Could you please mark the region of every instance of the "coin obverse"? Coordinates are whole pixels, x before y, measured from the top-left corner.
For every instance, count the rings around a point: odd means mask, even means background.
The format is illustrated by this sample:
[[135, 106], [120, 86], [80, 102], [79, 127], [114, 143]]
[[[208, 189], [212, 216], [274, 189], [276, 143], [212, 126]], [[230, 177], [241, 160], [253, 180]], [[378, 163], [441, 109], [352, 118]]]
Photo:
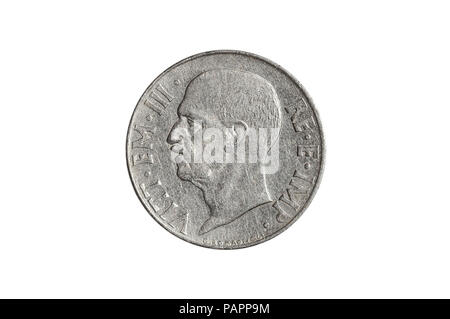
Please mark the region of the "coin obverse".
[[263, 242], [276, 236], [296, 221], [311, 201], [317, 189], [323, 169], [324, 153], [324, 143], [320, 121], [312, 101], [299, 82], [280, 66], [262, 57], [246, 52], [221, 50], [202, 53], [187, 58], [170, 67], [155, 79], [145, 91], [132, 114], [127, 136], [126, 153], [128, 170], [135, 192], [150, 215], [164, 228], [181, 239], [205, 247], [223, 249], [231, 249], [247, 247]]

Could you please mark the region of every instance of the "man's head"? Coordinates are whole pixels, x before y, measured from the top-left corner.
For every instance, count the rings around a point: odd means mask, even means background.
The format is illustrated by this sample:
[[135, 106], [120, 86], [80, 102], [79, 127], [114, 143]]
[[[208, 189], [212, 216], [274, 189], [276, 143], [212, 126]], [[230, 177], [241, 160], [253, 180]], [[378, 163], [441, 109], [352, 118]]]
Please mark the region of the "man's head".
[[[202, 124], [201, 129], [216, 128], [221, 129], [230, 128], [229, 133], [237, 134], [250, 128], [256, 129], [263, 128], [280, 128], [280, 107], [276, 92], [270, 83], [258, 75], [249, 72], [223, 69], [218, 69], [204, 72], [199, 75], [190, 82], [186, 90], [184, 98], [178, 109], [179, 120], [174, 125], [168, 137], [168, 142], [174, 145], [175, 152], [180, 143], [186, 149], [193, 150], [193, 141], [180, 133], [184, 131], [192, 136], [195, 122]], [[201, 179], [208, 178], [214, 173], [214, 169], [221, 171], [224, 169], [219, 165], [209, 165], [205, 163], [199, 164], [203, 167], [197, 167], [198, 163], [182, 163], [179, 167], [180, 178], [193, 179], [197, 177]]]
[[181, 104], [178, 111], [179, 116], [189, 116], [210, 122], [218, 121], [210, 124], [221, 123], [228, 127], [239, 121], [243, 121], [251, 127], [279, 127], [280, 115], [280, 111], [279, 102], [275, 91], [271, 84], [261, 77], [255, 74], [243, 71], [223, 69], [205, 71], [193, 79], [189, 84], [186, 90], [184, 99]]
[[[251, 129], [257, 130], [261, 128], [280, 128], [281, 116], [280, 104], [276, 93], [272, 85], [260, 76], [249, 72], [225, 69], [205, 71], [193, 79], [187, 86], [184, 98], [178, 109], [178, 120], [174, 125], [168, 137], [168, 143], [172, 145], [172, 152], [181, 152], [176, 160], [178, 168], [177, 173], [180, 178], [191, 182], [205, 192], [218, 190], [233, 197], [230, 187], [236, 189], [237, 185], [245, 186], [262, 184], [264, 179], [259, 168], [261, 163], [225, 163], [219, 160], [208, 162], [196, 160], [195, 155], [188, 160], [186, 153], [195, 153], [195, 134], [201, 134], [211, 128], [222, 130], [224, 140], [235, 140], [225, 148], [224, 153], [236, 150], [235, 143]], [[209, 142], [216, 142], [220, 136], [214, 136], [212, 141], [203, 136], [203, 144], [201, 152], [206, 148]]]

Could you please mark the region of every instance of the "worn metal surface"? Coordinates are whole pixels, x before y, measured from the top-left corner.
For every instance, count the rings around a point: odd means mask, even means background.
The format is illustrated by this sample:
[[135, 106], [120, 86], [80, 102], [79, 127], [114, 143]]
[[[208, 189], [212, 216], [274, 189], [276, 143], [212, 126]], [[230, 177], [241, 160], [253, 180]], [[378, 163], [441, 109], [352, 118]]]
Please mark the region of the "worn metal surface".
[[[168, 231], [186, 241], [206, 247], [224, 249], [248, 247], [272, 238], [292, 224], [303, 212], [310, 202], [318, 186], [323, 168], [324, 144], [320, 121], [310, 98], [300, 84], [286, 71], [269, 60], [253, 54], [237, 51], [212, 51], [195, 55], [177, 63], [158, 76], [145, 91], [135, 109], [130, 122], [126, 146], [128, 170], [137, 195], [150, 215]], [[213, 139], [208, 132], [213, 129], [222, 129], [225, 146], [218, 145], [222, 137], [215, 135]], [[271, 137], [266, 150], [260, 138], [265, 131]], [[214, 151], [207, 153], [207, 145], [214, 145]], [[249, 132], [255, 132], [259, 136], [252, 140]], [[239, 149], [238, 143], [243, 141], [243, 148]], [[251, 161], [251, 155], [255, 155], [256, 160]]]

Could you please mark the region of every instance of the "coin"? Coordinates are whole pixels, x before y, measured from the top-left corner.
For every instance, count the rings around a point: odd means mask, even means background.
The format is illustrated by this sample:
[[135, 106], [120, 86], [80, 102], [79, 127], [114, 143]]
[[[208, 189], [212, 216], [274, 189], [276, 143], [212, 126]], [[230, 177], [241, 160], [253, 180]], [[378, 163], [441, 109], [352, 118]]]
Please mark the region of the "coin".
[[182, 60], [169, 68], [156, 78], [145, 91], [134, 110], [128, 129], [126, 148], [127, 166], [135, 192], [150, 215], [169, 232], [188, 242], [209, 248], [228, 249], [248, 247], [273, 238], [294, 223], [310, 203], [317, 189], [323, 169], [324, 153], [324, 143], [321, 125], [317, 112], [308, 94], [296, 79], [281, 67], [265, 58], [246, 52], [222, 50], [201, 53]]

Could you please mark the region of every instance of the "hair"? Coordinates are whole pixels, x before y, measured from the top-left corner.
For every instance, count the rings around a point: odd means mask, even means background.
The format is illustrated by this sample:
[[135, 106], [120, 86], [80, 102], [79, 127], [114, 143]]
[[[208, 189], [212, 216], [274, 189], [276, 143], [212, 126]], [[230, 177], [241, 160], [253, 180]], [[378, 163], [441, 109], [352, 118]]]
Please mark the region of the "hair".
[[185, 96], [185, 102], [190, 104], [190, 107], [206, 110], [215, 114], [220, 121], [225, 124], [229, 124], [238, 121], [244, 121], [249, 127], [260, 128], [277, 128], [281, 126], [281, 108], [276, 91], [270, 83], [259, 75], [245, 71], [225, 69], [214, 69], [202, 73], [193, 79], [188, 85]]

